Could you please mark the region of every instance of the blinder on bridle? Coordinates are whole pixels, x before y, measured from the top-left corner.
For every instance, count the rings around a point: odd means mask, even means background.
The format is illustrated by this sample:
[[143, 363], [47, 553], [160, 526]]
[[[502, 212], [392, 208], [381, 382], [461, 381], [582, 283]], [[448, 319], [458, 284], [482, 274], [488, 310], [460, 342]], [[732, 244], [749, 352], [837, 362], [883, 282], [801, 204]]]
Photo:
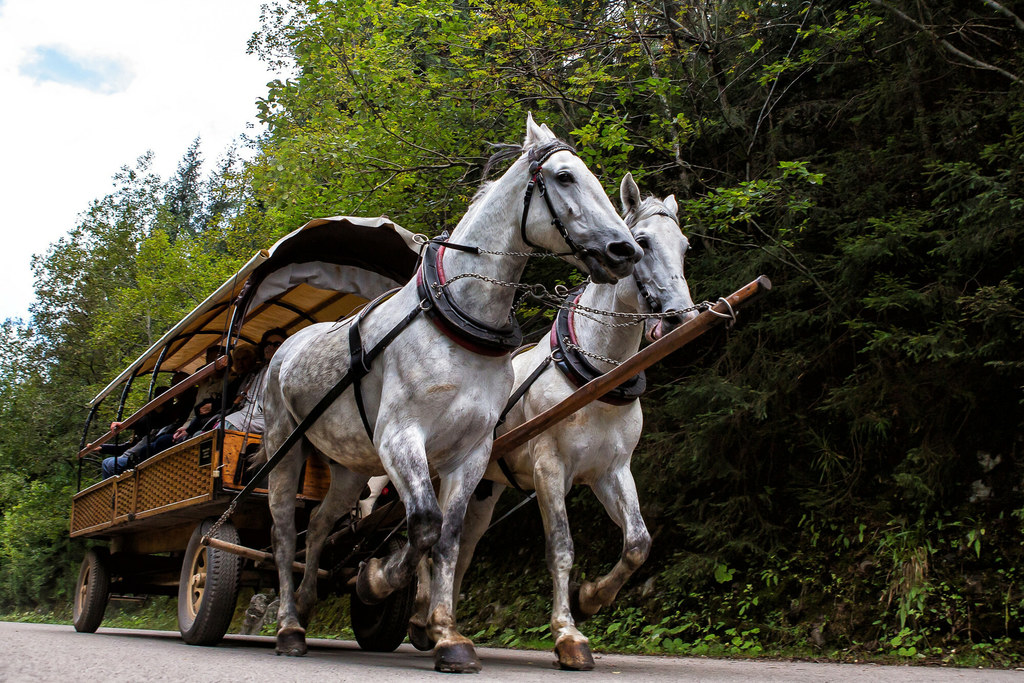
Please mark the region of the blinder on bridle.
[[570, 251], [563, 253], [556, 253], [557, 256], [572, 256], [578, 258], [586, 253], [586, 249], [577, 244], [570, 236], [567, 230], [557, 214], [546, 189], [546, 183], [542, 172], [544, 163], [554, 154], [563, 151], [577, 155], [576, 149], [561, 140], [557, 140], [529, 152], [530, 165], [529, 170], [531, 177], [524, 196], [524, 208], [521, 223], [521, 236], [525, 244], [538, 251], [547, 251], [542, 247], [531, 241], [527, 235], [526, 229], [527, 219], [532, 197], [535, 189], [544, 200], [552, 217], [552, 223], [562, 237]]
[[[626, 215], [625, 220], [631, 231], [642, 220], [655, 216], [663, 216], [669, 218], [679, 227], [679, 222], [678, 217], [667, 210], [660, 210], [645, 212], [642, 208], [631, 212]], [[648, 288], [641, 279], [638, 269], [634, 269], [633, 274], [635, 282], [640, 294], [647, 304], [651, 312], [656, 313], [661, 313], [662, 307], [660, 301], [653, 297]], [[644, 202], [657, 201], [653, 198], [650, 198]]]

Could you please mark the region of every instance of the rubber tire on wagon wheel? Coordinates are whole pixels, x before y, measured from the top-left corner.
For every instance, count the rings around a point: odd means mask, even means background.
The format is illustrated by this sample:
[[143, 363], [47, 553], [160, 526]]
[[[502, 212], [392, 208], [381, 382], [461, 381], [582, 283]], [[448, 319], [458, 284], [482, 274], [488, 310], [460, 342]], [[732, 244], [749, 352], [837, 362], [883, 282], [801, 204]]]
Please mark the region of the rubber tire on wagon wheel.
[[[368, 605], [362, 602], [354, 592], [350, 594], [350, 607], [351, 625], [357, 642], [362, 650], [376, 652], [393, 652], [403, 641], [407, 633], [410, 619], [413, 612], [417, 585], [415, 578], [408, 586], [396, 590], [378, 604]], [[401, 543], [393, 540], [387, 546], [387, 555], [401, 548]]]
[[[184, 641], [192, 645], [213, 645], [221, 641], [229, 626], [236, 607], [243, 561], [241, 557], [215, 548], [202, 546], [201, 540], [213, 525], [213, 519], [204, 520], [193, 532], [183, 558], [178, 595], [178, 618], [179, 630]], [[224, 522], [214, 538], [238, 545], [239, 539], [237, 531], [230, 522]]]
[[74, 596], [73, 623], [76, 631], [86, 633], [94, 633], [102, 623], [110, 592], [110, 561], [108, 549], [100, 547], [89, 549], [82, 563]]

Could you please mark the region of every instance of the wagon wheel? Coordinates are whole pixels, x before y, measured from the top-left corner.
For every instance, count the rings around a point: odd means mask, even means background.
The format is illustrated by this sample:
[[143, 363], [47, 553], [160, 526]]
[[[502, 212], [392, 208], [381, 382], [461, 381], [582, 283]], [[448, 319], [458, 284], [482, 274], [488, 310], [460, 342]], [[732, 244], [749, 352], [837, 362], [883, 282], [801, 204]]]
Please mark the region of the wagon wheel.
[[[406, 635], [414, 607], [416, 588], [416, 581], [412, 580], [408, 586], [396, 590], [378, 604], [368, 605], [362, 602], [355, 593], [350, 594], [350, 607], [351, 625], [357, 641], [362, 650], [377, 652], [392, 652], [402, 643]], [[383, 556], [392, 553], [402, 547], [400, 542], [393, 540], [387, 544], [385, 552], [377, 554]]]
[[[178, 620], [180, 633], [186, 643], [194, 645], [212, 645], [218, 643], [227, 631], [236, 607], [242, 564], [242, 557], [215, 548], [202, 546], [201, 540], [214, 522], [208, 519], [202, 522], [193, 532], [184, 555], [179, 583], [178, 600]], [[222, 525], [216, 535], [217, 539], [237, 544], [240, 540], [234, 526], [227, 522]]]
[[102, 622], [109, 596], [110, 586], [110, 562], [108, 549], [99, 547], [88, 550], [82, 563], [76, 587], [74, 601], [73, 622], [77, 632], [94, 633]]

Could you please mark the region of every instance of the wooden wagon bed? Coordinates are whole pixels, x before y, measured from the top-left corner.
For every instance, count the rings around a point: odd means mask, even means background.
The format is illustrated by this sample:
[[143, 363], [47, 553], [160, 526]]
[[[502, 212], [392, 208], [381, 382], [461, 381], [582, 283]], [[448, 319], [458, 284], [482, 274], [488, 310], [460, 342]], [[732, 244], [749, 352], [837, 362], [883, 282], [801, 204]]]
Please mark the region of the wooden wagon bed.
[[[73, 497], [70, 537], [110, 537], [178, 526], [184, 522], [193, 522], [222, 512], [234, 494], [247, 483], [245, 455], [252, 452], [260, 444], [260, 436], [229, 430], [224, 432], [223, 448], [217, 448], [217, 431], [201, 434], [149, 458], [134, 469], [96, 483]], [[303, 473], [300, 500], [315, 503], [322, 499], [329, 485], [329, 469], [319, 458], [313, 457], [308, 461]], [[253, 500], [253, 506], [266, 509], [262, 496]], [[257, 492], [265, 495], [265, 489], [257, 488]]]

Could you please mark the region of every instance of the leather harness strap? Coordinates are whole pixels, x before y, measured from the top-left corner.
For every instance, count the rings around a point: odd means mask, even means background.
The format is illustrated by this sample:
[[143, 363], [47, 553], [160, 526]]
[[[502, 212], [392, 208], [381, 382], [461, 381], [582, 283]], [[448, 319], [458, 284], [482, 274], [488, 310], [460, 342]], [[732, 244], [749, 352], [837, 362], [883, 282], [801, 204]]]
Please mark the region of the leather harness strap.
[[[431, 302], [431, 306], [425, 311], [426, 315], [437, 328], [456, 343], [478, 354], [497, 357], [506, 355], [520, 346], [522, 342], [522, 332], [518, 323], [510, 311], [508, 323], [504, 327], [497, 328], [474, 319], [467, 314], [452, 300], [446, 287], [442, 259], [445, 243], [433, 240], [427, 244], [421, 268], [417, 276], [417, 292], [421, 299]], [[447, 232], [441, 238], [446, 238]]]
[[[604, 373], [593, 365], [578, 351], [567, 344], [567, 342], [576, 343], [573, 320], [574, 316], [572, 305], [577, 303], [584, 288], [579, 288], [571, 292], [565, 301], [569, 305], [559, 309], [550, 334], [550, 342], [552, 347], [560, 352], [555, 358], [555, 364], [572, 383], [581, 387]], [[646, 388], [646, 375], [642, 371], [601, 397], [599, 401], [613, 405], [628, 405], [642, 396]]]
[[[365, 306], [351, 323], [349, 330], [350, 372], [357, 367], [352, 383], [356, 405], [365, 430], [372, 443], [374, 432], [367, 417], [361, 389], [361, 379], [369, 373], [371, 360], [364, 351], [359, 324], [363, 318], [380, 304], [390, 298], [399, 290], [395, 289], [380, 296]], [[389, 339], [385, 337], [387, 345], [397, 336], [397, 332]], [[410, 317], [406, 326], [413, 320]], [[398, 332], [404, 331], [404, 325]]]
[[[549, 354], [511, 395], [496, 424], [495, 431], [503, 424], [509, 413], [551, 363], [553, 357]], [[522, 493], [527, 493], [518, 483], [505, 457], [500, 455], [495, 461], [505, 477], [514, 488]], [[530, 349], [535, 345], [530, 345], [520, 350], [524, 351]]]
[[[540, 148], [531, 153], [530, 173], [531, 177], [524, 196], [524, 207], [521, 222], [521, 236], [525, 244], [535, 249], [542, 251], [547, 251], [529, 239], [526, 232], [526, 225], [532, 197], [535, 188], [544, 199], [552, 218], [552, 223], [562, 237], [570, 251], [556, 255], [562, 256], [567, 255], [578, 257], [587, 252], [572, 240], [554, 208], [546, 187], [542, 172], [544, 163], [556, 152], [567, 151], [577, 155], [574, 148], [560, 141], [549, 146]], [[536, 153], [536, 159], [532, 158]]]
[[[248, 497], [261, 481], [285, 456], [298, 442], [308, 430], [345, 390], [367, 374], [372, 361], [404, 330], [413, 322], [422, 309], [419, 305], [398, 322], [394, 328], [372, 348], [358, 354], [358, 360], [350, 365], [349, 369], [317, 403], [292, 431], [278, 449], [262, 466], [243, 489], [235, 496], [221, 519], [226, 519], [233, 513], [238, 503]], [[351, 321], [354, 328], [358, 324], [360, 317]]]

